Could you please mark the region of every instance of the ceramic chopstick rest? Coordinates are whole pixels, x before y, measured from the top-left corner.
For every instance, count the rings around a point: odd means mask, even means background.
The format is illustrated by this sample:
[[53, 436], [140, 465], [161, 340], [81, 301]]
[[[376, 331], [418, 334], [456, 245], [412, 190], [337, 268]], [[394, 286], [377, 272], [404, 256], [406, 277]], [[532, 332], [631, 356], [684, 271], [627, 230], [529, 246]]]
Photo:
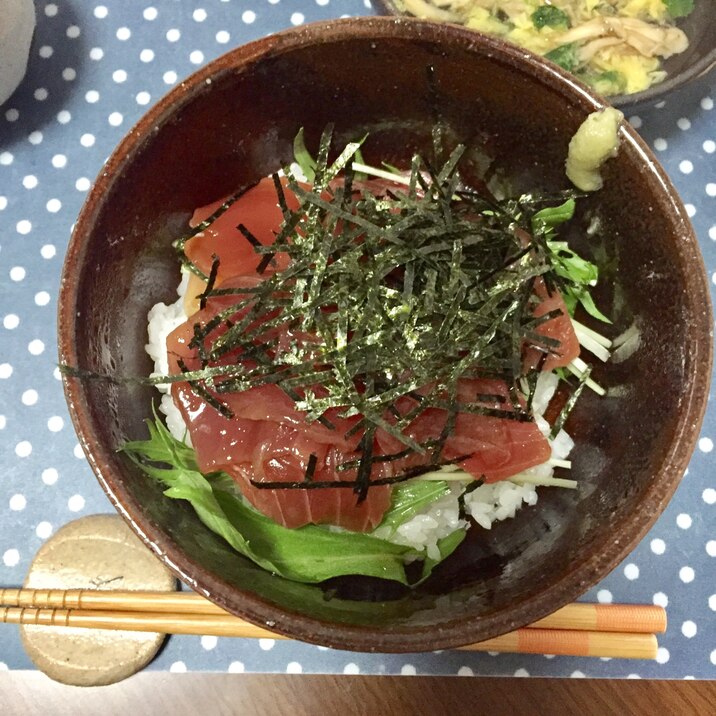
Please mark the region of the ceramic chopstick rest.
[[[38, 550], [25, 581], [25, 587], [40, 589], [59, 589], [80, 588], [172, 591], [177, 587], [175, 578], [132, 532], [119, 515], [92, 515], [66, 524]], [[56, 681], [79, 686], [105, 685], [119, 681], [140, 670], [153, 659], [165, 638], [163, 634], [27, 625], [21, 627], [22, 642], [28, 655], [39, 669]]]

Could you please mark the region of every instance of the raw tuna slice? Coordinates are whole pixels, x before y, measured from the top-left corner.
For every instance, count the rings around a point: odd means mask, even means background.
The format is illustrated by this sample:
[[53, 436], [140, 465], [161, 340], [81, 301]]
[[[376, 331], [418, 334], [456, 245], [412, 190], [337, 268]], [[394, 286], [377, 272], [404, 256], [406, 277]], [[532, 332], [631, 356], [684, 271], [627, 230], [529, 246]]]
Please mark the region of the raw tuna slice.
[[[303, 480], [311, 454], [316, 456], [315, 481], [355, 481], [355, 470], [336, 471], [337, 465], [359, 457], [357, 450], [361, 435], [346, 439], [345, 434], [360, 418], [342, 419], [334, 409], [325, 415], [334, 427], [328, 427], [318, 422], [307, 423], [304, 413], [296, 409], [294, 401], [275, 385], [264, 385], [245, 391], [214, 395], [230, 408], [234, 417], [227, 418], [197, 395], [186, 382], [172, 385], [172, 394], [189, 428], [200, 469], [206, 473], [223, 469], [236, 479], [244, 495], [257, 509], [289, 528], [311, 523], [331, 523], [354, 531], [367, 531], [377, 526], [390, 503], [390, 486], [377, 486], [370, 489], [366, 500], [359, 505], [351, 488], [300, 490], [263, 489], [253, 486], [250, 481], [269, 482], [295, 482]], [[205, 308], [175, 330], [167, 339], [171, 373], [179, 373], [179, 359], [190, 371], [200, 367], [197, 351], [189, 346], [194, 334], [194, 324], [203, 325], [237, 296], [210, 299]], [[257, 284], [258, 280], [249, 276], [225, 282], [225, 286]], [[222, 363], [235, 362], [239, 356], [234, 352], [224, 357]], [[223, 332], [220, 327], [209, 336], [211, 340]]]
[[[471, 456], [459, 463], [462, 468], [476, 477], [492, 482], [507, 478], [525, 469], [543, 463], [550, 458], [551, 450], [549, 444], [535, 423], [462, 412], [457, 415], [453, 431], [444, 444], [441, 458], [445, 460], [456, 460], [467, 455]], [[504, 381], [465, 379], [459, 382], [457, 400], [463, 403], [479, 403], [485, 407], [513, 412], [507, 387]], [[404, 432], [420, 443], [439, 438], [447, 419], [447, 412], [432, 408], [422, 412]], [[377, 438], [381, 451], [388, 454], [399, 452], [403, 447], [398, 440], [382, 431], [378, 431]], [[412, 455], [409, 464], [402, 461], [393, 464], [393, 470], [397, 472], [416, 463]], [[500, 396], [502, 401], [486, 399], [486, 396]]]
[[[215, 255], [219, 258], [220, 264], [216, 282], [217, 286], [230, 276], [245, 275], [256, 275], [256, 269], [264, 256], [255, 252], [253, 244], [236, 228], [242, 223], [258, 242], [264, 245], [272, 244], [283, 217], [277, 198], [276, 190], [272, 179], [268, 176], [233, 203], [227, 210], [206, 229], [185, 244], [186, 256], [208, 276]], [[190, 223], [194, 227], [215, 212], [222, 205], [223, 199], [195, 210]], [[288, 258], [285, 253], [279, 253], [274, 258], [275, 263], [267, 268], [267, 273], [287, 266]], [[299, 203], [291, 192], [285, 191], [286, 202], [290, 209], [296, 209]]]
[[[283, 220], [283, 215], [278, 202], [275, 186], [272, 177], [266, 177], [232, 204], [228, 209], [205, 230], [188, 241], [185, 246], [186, 256], [208, 276], [215, 255], [220, 261], [216, 282], [217, 287], [228, 277], [240, 275], [256, 275], [256, 269], [264, 256], [256, 252], [252, 243], [238, 228], [241, 223], [261, 245], [269, 245], [273, 243], [277, 232]], [[224, 203], [223, 199], [195, 210], [189, 225], [194, 227], [214, 213]], [[397, 185], [384, 180], [375, 180], [369, 183], [355, 182], [354, 189], [371, 188], [377, 194]], [[277, 253], [263, 274], [266, 275], [286, 267], [288, 260], [286, 253]], [[287, 209], [294, 211], [299, 205], [297, 198], [286, 186], [287, 179], [281, 178]], [[336, 180], [332, 186], [338, 187], [341, 183]], [[301, 184], [306, 189], [312, 188], [307, 184]]]
[[[535, 283], [535, 293], [541, 300], [534, 310], [534, 316], [539, 317], [556, 310], [560, 310], [562, 314], [549, 320], [537, 327], [536, 332], [542, 335], [559, 341], [560, 345], [547, 358], [543, 366], [543, 370], [550, 370], [567, 365], [580, 354], [580, 346], [565, 303], [560, 293], [555, 289], [550, 296], [542, 279], [540, 277]], [[527, 349], [525, 353], [525, 368], [534, 368], [539, 365], [542, 351], [533, 347]]]

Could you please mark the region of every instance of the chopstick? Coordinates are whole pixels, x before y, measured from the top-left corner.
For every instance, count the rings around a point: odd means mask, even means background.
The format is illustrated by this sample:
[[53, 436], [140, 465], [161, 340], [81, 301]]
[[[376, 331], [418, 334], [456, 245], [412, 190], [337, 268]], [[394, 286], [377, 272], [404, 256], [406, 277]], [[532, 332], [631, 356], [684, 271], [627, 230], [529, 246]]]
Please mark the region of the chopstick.
[[[0, 621], [7, 623], [61, 627], [73, 627], [183, 634], [282, 639], [286, 637], [254, 625], [230, 614], [199, 595], [187, 592], [164, 593], [133, 591], [0, 589]], [[529, 626], [489, 640], [460, 648], [464, 650], [648, 659], [655, 659], [657, 647], [656, 633], [665, 631], [666, 617], [663, 608], [647, 605], [570, 604], [569, 605]]]
[[[198, 594], [190, 592], [118, 591], [81, 589], [61, 590], [0, 588], [0, 606], [124, 611], [131, 612], [173, 613], [227, 615], [223, 608]], [[581, 630], [609, 632], [662, 633], [666, 631], [666, 613], [663, 608], [651, 605], [625, 605], [574, 603], [562, 608], [530, 625], [530, 628]]]
[[[125, 612], [90, 610], [43, 609], [12, 607], [0, 607], [1, 620], [6, 623], [59, 627], [72, 627], [179, 634], [282, 639], [287, 638], [228, 614], [223, 615], [149, 612]], [[573, 630], [524, 628], [489, 640], [459, 648], [464, 650], [565, 655], [578, 656], [655, 659], [657, 649], [655, 634], [581, 631]]]

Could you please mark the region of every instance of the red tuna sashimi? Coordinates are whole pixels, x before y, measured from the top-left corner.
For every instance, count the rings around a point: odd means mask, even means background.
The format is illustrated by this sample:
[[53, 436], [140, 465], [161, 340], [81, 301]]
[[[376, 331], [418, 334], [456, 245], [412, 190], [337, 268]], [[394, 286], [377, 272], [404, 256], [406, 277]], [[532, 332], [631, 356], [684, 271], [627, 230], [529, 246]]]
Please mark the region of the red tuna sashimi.
[[[209, 275], [215, 255], [220, 261], [216, 282], [217, 286], [230, 276], [245, 275], [256, 275], [256, 269], [265, 255], [256, 253], [252, 244], [237, 227], [241, 224], [263, 245], [271, 245], [284, 218], [278, 200], [275, 186], [272, 177], [266, 177], [244, 194], [204, 230], [186, 243], [185, 254], [204, 274]], [[214, 213], [224, 203], [222, 199], [195, 210], [190, 222], [191, 227], [195, 227]], [[354, 189], [371, 188], [377, 195], [396, 184], [383, 180], [374, 180], [370, 182], [354, 182]], [[268, 274], [286, 267], [288, 260], [286, 253], [277, 253], [264, 273]], [[287, 187], [287, 179], [281, 178], [287, 208], [292, 211], [298, 208], [299, 203], [295, 195]], [[337, 179], [332, 186], [338, 186], [342, 183]], [[307, 184], [300, 184], [305, 189], [312, 188]]]
[[[445, 442], [442, 453], [442, 459], [455, 460], [466, 455], [471, 456], [459, 463], [462, 468], [476, 477], [492, 482], [507, 478], [530, 467], [544, 463], [551, 456], [551, 447], [535, 423], [463, 412], [456, 416], [454, 429]], [[486, 408], [494, 408], [512, 412], [508, 387], [503, 381], [482, 379], [464, 379], [459, 381], [457, 399], [461, 403], [480, 403]], [[423, 412], [403, 431], [420, 443], [439, 437], [447, 419], [447, 411], [431, 408]], [[388, 454], [399, 452], [404, 446], [396, 439], [379, 429], [377, 438], [381, 451]], [[415, 464], [413, 455], [408, 465], [388, 463], [397, 472]], [[486, 396], [500, 396], [502, 401], [490, 401]]]
[[[339, 418], [337, 409], [327, 411], [326, 417], [336, 428], [330, 428], [319, 422], [306, 423], [305, 413], [297, 409], [294, 401], [275, 385], [266, 384], [244, 391], [223, 393], [218, 397], [235, 415], [245, 419], [257, 421], [271, 421], [300, 428], [316, 442], [349, 450], [355, 450], [361, 436], [346, 440], [343, 436], [360, 418], [354, 417], [349, 419]], [[195, 370], [201, 367], [196, 348], [190, 347], [196, 325], [203, 327], [219, 312], [248, 296], [245, 294], [210, 297], [205, 308], [196, 313], [186, 322], [177, 327], [166, 339], [170, 373], [180, 373], [178, 363], [181, 359], [188, 370]], [[225, 281], [224, 288], [253, 288], [261, 282], [260, 277], [242, 276]], [[236, 363], [240, 354], [233, 349], [211, 365], [224, 365]], [[221, 336], [226, 329], [223, 324], [208, 335], [205, 340], [205, 347], [209, 350], [211, 342]], [[283, 332], [273, 327], [262, 334], [262, 340], [280, 337]], [[234, 320], [239, 320], [244, 311], [240, 311], [229, 317]], [[198, 404], [190, 409], [198, 409]]]
[[335, 472], [335, 464], [356, 457], [356, 453], [330, 448], [289, 425], [269, 420], [251, 420], [234, 417], [227, 419], [188, 390], [179, 387], [174, 389], [185, 416], [193, 415], [191, 432], [200, 468], [204, 473], [222, 469], [235, 479], [245, 497], [260, 511], [282, 525], [292, 528], [308, 524], [331, 523], [356, 531], [367, 531], [378, 525], [390, 503], [390, 487], [377, 486], [370, 489], [366, 500], [358, 506], [351, 488], [302, 490], [260, 489], [251, 482], [296, 482], [302, 480], [312, 454], [316, 456], [318, 466], [314, 474], [314, 480], [327, 481], [355, 480], [355, 472]]
[[[227, 277], [239, 275], [256, 275], [256, 269], [264, 256], [255, 252], [253, 244], [236, 228], [242, 223], [261, 244], [268, 245], [273, 243], [275, 235], [283, 220], [273, 180], [268, 176], [243, 195], [206, 229], [185, 244], [186, 256], [208, 276], [215, 254], [220, 261], [215, 285], [221, 284]], [[189, 225], [196, 226], [216, 211], [223, 204], [223, 199], [195, 210]], [[285, 253], [279, 253], [274, 258], [274, 264], [267, 268], [267, 273], [284, 268], [289, 261]], [[283, 180], [287, 206], [294, 211], [299, 205], [294, 194], [285, 189], [285, 180]]]
[[[543, 370], [550, 370], [567, 365], [580, 354], [580, 346], [565, 303], [560, 293], [555, 288], [550, 296], [542, 278], [538, 278], [534, 288], [535, 294], [542, 300], [534, 309], [534, 316], [539, 317], [556, 310], [561, 311], [561, 315], [554, 317], [537, 327], [536, 332], [541, 335], [557, 340], [560, 344], [554, 351], [547, 356], [543, 366]], [[539, 349], [532, 347], [525, 351], [525, 367], [529, 369], [538, 367], [542, 353]]]
[[351, 488], [289, 489], [261, 489], [250, 482], [296, 482], [303, 479], [312, 454], [316, 456], [317, 466], [313, 476], [316, 481], [355, 480], [355, 471], [336, 472], [335, 465], [357, 457], [357, 453], [332, 447], [287, 424], [272, 420], [252, 420], [238, 417], [226, 418], [181, 384], [172, 390], [189, 425], [200, 469], [204, 472], [225, 471], [237, 482], [243, 494], [256, 509], [286, 527], [293, 528], [309, 524], [335, 524], [354, 531], [367, 531], [377, 527], [390, 503], [390, 486], [375, 486], [369, 490], [366, 500], [359, 505]]

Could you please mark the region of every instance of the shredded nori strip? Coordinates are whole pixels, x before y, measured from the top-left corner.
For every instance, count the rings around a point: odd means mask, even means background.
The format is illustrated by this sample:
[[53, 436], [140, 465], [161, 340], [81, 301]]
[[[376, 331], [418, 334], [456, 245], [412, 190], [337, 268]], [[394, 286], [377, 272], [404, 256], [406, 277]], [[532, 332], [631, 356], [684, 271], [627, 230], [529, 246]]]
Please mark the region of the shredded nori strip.
[[[213, 290], [218, 272], [220, 262], [218, 256], [214, 255], [212, 257], [212, 265], [205, 289], [200, 296], [200, 310], [203, 310], [206, 306], [207, 298]], [[195, 336], [197, 332], [196, 330], [198, 326], [195, 325]], [[203, 361], [202, 365], [206, 364]]]
[[[250, 231], [243, 223], [239, 223], [236, 228], [252, 246], [259, 254], [264, 246], [261, 243]], [[257, 267], [256, 272], [262, 275], [269, 264], [275, 265], [275, 261], [273, 259], [273, 253], [271, 253], [264, 257]], [[279, 204], [281, 207], [281, 200], [286, 201], [282, 193], [278, 197]]]
[[[352, 488], [354, 491], [362, 485], [358, 480], [324, 481], [297, 481], [293, 482], [273, 481], [262, 481], [250, 479], [251, 485], [260, 489], [291, 490], [302, 490], [336, 488], [341, 489]], [[470, 455], [463, 455], [450, 461], [434, 462], [408, 469], [399, 475], [371, 480], [369, 486], [378, 486], [391, 485], [408, 480], [438, 469], [447, 465], [467, 459]]]
[[[194, 392], [227, 419], [230, 419], [234, 417], [233, 411], [225, 404], [220, 401], [198, 381], [187, 381]], [[189, 372], [183, 360], [178, 358], [177, 364], [185, 378]]]
[[317, 457], [315, 453], [311, 453], [309, 458], [304, 476], [304, 482], [311, 482], [313, 479], [317, 465]]
[[566, 402], [552, 426], [549, 438], [554, 439], [561, 430], [572, 411], [584, 388], [591, 373], [591, 365], [583, 373], [579, 379], [579, 383]]
[[[377, 455], [372, 457], [372, 463], [380, 463], [391, 462], [406, 457], [413, 453], [409, 448], [396, 453]], [[360, 463], [360, 460], [353, 460], [349, 461], [346, 461], [337, 466], [337, 471], [342, 471], [357, 468]]]
[[539, 358], [537, 365], [534, 370], [530, 371], [526, 378], [528, 387], [527, 394], [527, 400], [526, 409], [530, 414], [532, 411], [532, 407], [538, 378], [544, 367], [544, 365], [548, 357], [548, 353], [542, 353]]
[[356, 482], [354, 491], [357, 496], [357, 504], [362, 503], [366, 498], [371, 482], [370, 478], [372, 467], [372, 459], [374, 444], [375, 427], [371, 426], [365, 431], [360, 445], [361, 457], [357, 472]]

